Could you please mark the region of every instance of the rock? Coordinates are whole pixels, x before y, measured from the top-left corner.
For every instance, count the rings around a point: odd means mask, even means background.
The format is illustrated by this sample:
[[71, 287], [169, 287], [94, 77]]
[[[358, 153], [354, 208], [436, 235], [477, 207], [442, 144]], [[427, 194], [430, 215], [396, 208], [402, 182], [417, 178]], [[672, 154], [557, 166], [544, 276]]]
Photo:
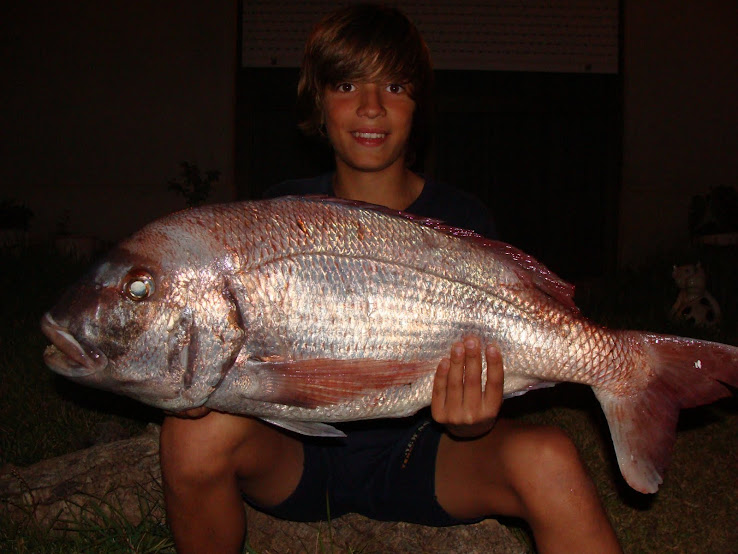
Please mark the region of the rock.
[[495, 520], [491, 519], [472, 525], [435, 528], [401, 522], [395, 523], [373, 521], [357, 514], [349, 514], [328, 522], [312, 523], [300, 523], [283, 521], [250, 509], [248, 513], [249, 543], [259, 554], [287, 554], [311, 552], [331, 552], [335, 554], [358, 552], [365, 554], [407, 553], [448, 554], [521, 554], [530, 552], [529, 548], [521, 542], [505, 527]]
[[93, 446], [122, 440], [130, 438], [131, 434], [121, 423], [111, 420], [98, 422], [94, 427], [89, 442], [90, 443], [84, 446]]
[[159, 463], [159, 428], [150, 424], [145, 433], [133, 438], [98, 445], [62, 456], [42, 461], [25, 468], [4, 466], [0, 472], [0, 503], [14, 520], [34, 520], [43, 528], [59, 529], [82, 516], [95, 517], [95, 510], [99, 508], [108, 515], [113, 508], [130, 521], [136, 523], [152, 509], [152, 517], [163, 517], [161, 482]]
[[[159, 428], [151, 424], [146, 432], [136, 437], [95, 446], [56, 458], [43, 461], [26, 468], [6, 466], [0, 470], [0, 503], [9, 516], [20, 522], [35, 521], [41, 526], [59, 532], [81, 516], [99, 520], [99, 512], [109, 514], [112, 509], [136, 526], [143, 517], [164, 518], [161, 478], [158, 455], [159, 443]], [[356, 514], [345, 515], [330, 522], [302, 523], [280, 520], [247, 507], [248, 539], [250, 546], [261, 554], [282, 554], [331, 551], [335, 554], [360, 551], [365, 554], [393, 552], [398, 553], [448, 553], [483, 554], [494, 553], [515, 554], [529, 552], [529, 548], [515, 537], [509, 529], [492, 519], [471, 525], [435, 528], [405, 523], [378, 522]]]

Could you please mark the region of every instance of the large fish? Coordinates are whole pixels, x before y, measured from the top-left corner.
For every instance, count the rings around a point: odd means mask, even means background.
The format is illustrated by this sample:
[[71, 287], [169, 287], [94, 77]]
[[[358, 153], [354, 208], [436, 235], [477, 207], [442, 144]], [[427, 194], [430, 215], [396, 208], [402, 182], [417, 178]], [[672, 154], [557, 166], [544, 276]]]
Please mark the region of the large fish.
[[672, 449], [679, 409], [714, 401], [731, 393], [720, 381], [738, 386], [738, 347], [671, 336], [604, 329], [581, 316], [572, 299], [573, 288], [519, 250], [443, 224], [361, 204], [322, 198], [287, 198], [210, 206], [180, 212], [151, 223], [116, 247], [59, 301], [42, 319], [42, 329], [52, 343], [44, 354], [49, 367], [75, 381], [127, 395], [151, 405], [176, 411], [205, 405], [220, 411], [252, 415], [305, 434], [341, 435], [329, 422], [410, 415], [430, 403], [434, 370], [453, 342], [471, 333], [499, 346], [504, 360], [506, 397], [565, 380], [591, 385], [606, 414], [622, 474], [633, 488], [643, 492], [656, 492]]

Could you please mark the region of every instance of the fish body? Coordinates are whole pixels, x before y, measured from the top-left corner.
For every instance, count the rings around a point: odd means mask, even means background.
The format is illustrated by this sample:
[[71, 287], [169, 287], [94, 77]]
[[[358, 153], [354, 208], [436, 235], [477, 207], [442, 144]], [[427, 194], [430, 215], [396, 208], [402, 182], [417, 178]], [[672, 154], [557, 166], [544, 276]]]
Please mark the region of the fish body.
[[510, 396], [564, 381], [591, 385], [608, 419], [621, 471], [631, 486], [645, 493], [658, 489], [675, 437], [679, 409], [706, 403], [730, 394], [720, 381], [738, 386], [738, 347], [677, 337], [606, 329], [582, 317], [572, 299], [574, 289], [520, 250], [438, 222], [336, 199], [287, 197], [278, 199], [208, 206], [176, 213], [150, 224], [117, 246], [44, 316], [41, 327], [53, 343], [44, 354], [48, 367], [76, 381], [127, 395], [151, 405], [175, 411], [204, 406], [221, 411], [255, 416], [304, 434], [337, 435], [330, 422], [411, 415], [430, 403], [434, 372], [452, 343], [471, 333], [499, 346], [505, 365], [504, 395]]

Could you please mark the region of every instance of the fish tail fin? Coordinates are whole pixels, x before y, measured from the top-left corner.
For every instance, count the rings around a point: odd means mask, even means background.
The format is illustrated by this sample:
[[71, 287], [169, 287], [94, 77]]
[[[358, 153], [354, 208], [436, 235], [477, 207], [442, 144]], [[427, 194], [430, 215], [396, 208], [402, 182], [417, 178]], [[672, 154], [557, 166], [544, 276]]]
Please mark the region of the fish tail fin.
[[640, 493], [655, 493], [663, 480], [663, 473], [669, 462], [675, 440], [678, 417], [680, 409], [703, 405], [730, 395], [730, 391], [723, 383], [738, 387], [738, 348], [718, 343], [678, 337], [621, 330], [618, 334], [628, 352], [627, 365], [621, 370], [629, 375], [628, 383], [622, 382], [594, 388], [594, 392], [601, 404], [609, 426], [620, 470], [629, 485]]

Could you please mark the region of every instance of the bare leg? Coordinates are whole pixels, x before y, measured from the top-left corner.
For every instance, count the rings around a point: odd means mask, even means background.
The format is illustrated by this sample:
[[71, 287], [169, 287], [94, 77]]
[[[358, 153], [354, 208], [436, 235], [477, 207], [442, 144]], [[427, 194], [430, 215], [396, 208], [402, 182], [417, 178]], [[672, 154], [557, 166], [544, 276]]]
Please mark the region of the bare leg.
[[491, 432], [476, 440], [457, 440], [445, 434], [439, 446], [436, 471], [436, 491], [439, 502], [446, 511], [457, 518], [470, 518], [491, 515], [505, 515], [523, 518], [531, 526], [538, 550], [545, 553], [562, 552], [621, 552], [617, 539], [599, 500], [598, 494], [573, 444], [563, 431], [553, 427], [537, 426], [500, 420]]
[[178, 553], [241, 553], [247, 527], [241, 491], [254, 500], [265, 505], [276, 505], [288, 497], [297, 485], [302, 474], [303, 450], [300, 442], [252, 418], [212, 412], [199, 419], [165, 418], [161, 434], [161, 463], [167, 515]]

